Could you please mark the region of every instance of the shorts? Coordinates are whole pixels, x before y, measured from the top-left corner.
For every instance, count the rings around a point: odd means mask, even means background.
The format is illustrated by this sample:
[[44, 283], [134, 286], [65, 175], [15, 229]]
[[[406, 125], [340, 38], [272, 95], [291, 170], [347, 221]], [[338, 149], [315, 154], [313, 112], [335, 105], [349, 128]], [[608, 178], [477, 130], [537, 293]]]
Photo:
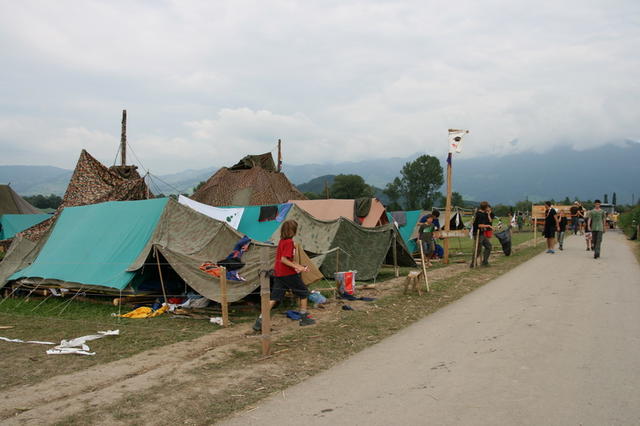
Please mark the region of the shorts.
[[291, 290], [294, 295], [302, 299], [304, 299], [308, 297], [310, 293], [307, 287], [303, 282], [300, 274], [295, 274], [279, 277], [274, 277], [274, 284], [270, 296], [270, 300], [275, 301], [282, 301], [285, 293], [287, 289]]
[[555, 238], [555, 234], [556, 234], [555, 230], [551, 229], [544, 229], [544, 230], [543, 234], [544, 238]]

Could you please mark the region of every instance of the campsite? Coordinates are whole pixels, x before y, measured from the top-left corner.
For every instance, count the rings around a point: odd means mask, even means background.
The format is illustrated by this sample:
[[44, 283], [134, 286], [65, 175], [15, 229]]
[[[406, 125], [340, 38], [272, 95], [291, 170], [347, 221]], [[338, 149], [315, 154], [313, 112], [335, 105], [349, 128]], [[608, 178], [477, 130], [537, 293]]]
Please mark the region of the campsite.
[[640, 2], [425, 2], [417, 0], [272, 1], [83, 2], [0, 1], [0, 361], [0, 425], [222, 425], [226, 426], [377, 425], [509, 426], [514, 425], [640, 425], [640, 132], [640, 87], [637, 83]]
[[[80, 379], [66, 391], [64, 401], [78, 400], [59, 412], [58, 421], [81, 421], [77, 411], [89, 384], [108, 407], [116, 407], [112, 416], [143, 416], [144, 411], [130, 406], [129, 398], [100, 389], [100, 383], [127, 383], [141, 399], [149, 386], [171, 386], [183, 394], [194, 373], [234, 376], [242, 368], [244, 380], [217, 383], [224, 402], [210, 416], [218, 418], [339, 361], [343, 357], [377, 341], [476, 287], [509, 265], [519, 263], [536, 252], [531, 232], [513, 233], [514, 256], [506, 257], [497, 247], [492, 256], [500, 266], [487, 273], [468, 268], [468, 260], [476, 249], [467, 231], [452, 239], [450, 263], [437, 258], [420, 270], [426, 259], [416, 243], [421, 222], [429, 211], [389, 212], [377, 198], [308, 200], [288, 181], [269, 154], [247, 156], [229, 169], [220, 169], [190, 197], [154, 198], [143, 177], [126, 164], [107, 168], [83, 149], [60, 207], [51, 215], [40, 215], [7, 186], [6, 205], [25, 207], [23, 215], [38, 217], [4, 239], [6, 250], [0, 269], [3, 285], [0, 312], [5, 359], [29, 360], [24, 369], [16, 370], [8, 363], [2, 364], [3, 381], [0, 391], [18, 392], [0, 405], [0, 418], [39, 416], [37, 406], [56, 408], [58, 399], [43, 398], [41, 390], [77, 375]], [[255, 333], [249, 326], [261, 311], [265, 274], [273, 263], [283, 221], [298, 222], [298, 242], [304, 249], [300, 261], [311, 269], [303, 274], [303, 281], [325, 301], [310, 310], [320, 325], [301, 331], [285, 314], [297, 306], [290, 297], [270, 315], [272, 333]], [[264, 364], [281, 365], [311, 352], [305, 375], [267, 381], [260, 372]], [[238, 251], [243, 241], [251, 241], [238, 270], [225, 269], [225, 255]], [[64, 348], [64, 340], [103, 331], [115, 330], [76, 347]], [[456, 210], [451, 218], [452, 229], [466, 229], [471, 213]], [[240, 402], [232, 395], [243, 395], [257, 381], [265, 384]], [[81, 416], [102, 415], [102, 407], [84, 408]], [[511, 233], [511, 216], [498, 220], [499, 226]], [[168, 365], [186, 369], [185, 376], [166, 371]], [[353, 279], [340, 285], [336, 273]], [[300, 353], [293, 343], [308, 339]], [[54, 351], [71, 351], [71, 355], [47, 355]], [[209, 265], [223, 274], [211, 275]], [[194, 405], [193, 392], [184, 393]], [[260, 186], [269, 181], [270, 193]], [[11, 405], [20, 397], [21, 407]]]

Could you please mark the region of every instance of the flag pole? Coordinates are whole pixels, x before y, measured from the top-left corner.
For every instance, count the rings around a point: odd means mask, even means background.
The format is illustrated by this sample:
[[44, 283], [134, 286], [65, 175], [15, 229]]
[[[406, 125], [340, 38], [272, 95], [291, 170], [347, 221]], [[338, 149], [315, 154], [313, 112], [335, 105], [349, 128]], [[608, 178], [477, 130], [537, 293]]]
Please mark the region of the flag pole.
[[[445, 221], [444, 228], [447, 234], [450, 229], [451, 209], [452, 187], [452, 153], [449, 151], [447, 161], [447, 194], [445, 212]], [[444, 239], [444, 257], [443, 261], [445, 265], [449, 263], [449, 239], [448, 237]]]

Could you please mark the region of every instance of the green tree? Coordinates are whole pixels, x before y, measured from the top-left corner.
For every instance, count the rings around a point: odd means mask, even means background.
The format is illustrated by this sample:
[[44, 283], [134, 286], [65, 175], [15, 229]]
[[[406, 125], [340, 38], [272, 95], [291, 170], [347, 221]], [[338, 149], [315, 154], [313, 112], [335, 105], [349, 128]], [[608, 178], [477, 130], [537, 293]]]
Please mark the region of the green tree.
[[371, 186], [366, 184], [366, 183], [362, 177], [358, 175], [348, 174], [350, 175], [341, 174], [336, 176], [330, 190], [332, 197], [340, 199], [350, 199], [372, 197], [374, 196], [374, 192]]
[[452, 194], [451, 203], [453, 207], [464, 207], [464, 202], [463, 198], [461, 194], [457, 192], [452, 192]]
[[617, 204], [617, 197], [616, 192], [613, 192], [612, 197], [612, 204], [615, 205]]
[[194, 193], [202, 187], [206, 182], [207, 181], [202, 181], [198, 183], [193, 189], [193, 193]]
[[562, 202], [563, 205], [570, 205], [571, 203], [570, 198], [567, 196]]
[[389, 198], [389, 204], [386, 208], [391, 211], [402, 210], [400, 202], [401, 196], [402, 198], [401, 189], [402, 183], [399, 177], [395, 177], [394, 180], [386, 185], [382, 192]]
[[314, 192], [304, 192], [303, 194], [310, 200], [315, 200], [323, 198], [318, 194]]
[[401, 193], [406, 203], [407, 210], [428, 209], [433, 206], [433, 202], [438, 194], [437, 189], [441, 187], [443, 183], [443, 170], [438, 159], [435, 157], [427, 155], [422, 155], [415, 160], [404, 165], [401, 171]]

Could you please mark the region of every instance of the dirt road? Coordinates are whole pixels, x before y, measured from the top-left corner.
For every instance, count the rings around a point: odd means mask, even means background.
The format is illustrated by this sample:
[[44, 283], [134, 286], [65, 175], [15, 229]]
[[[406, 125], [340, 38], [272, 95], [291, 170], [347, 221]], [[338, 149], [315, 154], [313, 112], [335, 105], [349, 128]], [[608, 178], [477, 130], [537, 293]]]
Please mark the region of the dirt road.
[[640, 425], [640, 280], [640, 267], [621, 233], [611, 232], [604, 235], [602, 257], [596, 260], [586, 251], [582, 237], [569, 237], [562, 252], [540, 255], [436, 313], [331, 369], [268, 399], [257, 408], [231, 418], [225, 424], [283, 425], [288, 424], [351, 424], [383, 425], [396, 424], [481, 425]]

